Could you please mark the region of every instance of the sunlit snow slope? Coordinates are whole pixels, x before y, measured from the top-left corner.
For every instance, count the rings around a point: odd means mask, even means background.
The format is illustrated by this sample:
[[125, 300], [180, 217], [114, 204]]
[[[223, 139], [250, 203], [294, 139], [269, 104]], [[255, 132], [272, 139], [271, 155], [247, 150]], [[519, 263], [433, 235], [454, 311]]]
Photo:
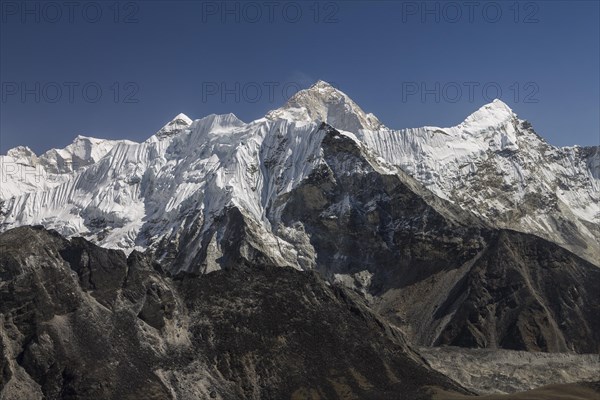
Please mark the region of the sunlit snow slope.
[[[113, 141], [79, 137], [69, 146], [37, 156], [28, 148], [18, 147], [1, 156], [0, 221], [2, 230], [29, 224], [40, 224], [66, 235], [82, 235], [104, 246], [130, 251], [186, 241], [195, 243], [214, 259], [222, 255], [223, 232], [211, 231], [216, 222], [223, 223], [225, 209], [236, 207], [264, 245], [277, 249], [274, 262], [302, 266], [293, 244], [275, 229], [286, 194], [296, 187], [323, 161], [321, 143], [325, 133], [317, 128], [324, 121], [361, 144], [377, 158], [380, 167], [393, 174], [397, 166], [414, 177], [433, 193], [479, 215], [490, 224], [539, 235], [564, 246], [597, 264], [600, 254], [597, 243], [599, 226], [600, 153], [598, 147], [553, 147], [538, 136], [527, 122], [519, 118], [499, 99], [481, 108], [456, 127], [446, 128], [427, 127], [401, 130], [387, 129], [374, 115], [365, 113], [349, 97], [321, 80], [309, 89], [297, 93], [285, 106], [249, 123], [244, 123], [232, 114], [212, 115], [193, 121], [181, 113], [145, 142]], [[196, 226], [194, 235], [182, 237], [181, 231], [194, 232], [189, 226]]]

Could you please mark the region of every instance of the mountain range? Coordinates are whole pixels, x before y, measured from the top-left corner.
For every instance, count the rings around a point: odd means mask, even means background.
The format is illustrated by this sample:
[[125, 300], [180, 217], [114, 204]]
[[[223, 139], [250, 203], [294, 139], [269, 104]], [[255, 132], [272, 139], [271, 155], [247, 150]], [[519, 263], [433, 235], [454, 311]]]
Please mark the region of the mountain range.
[[216, 215], [227, 207], [234, 207], [258, 225], [258, 229], [281, 248], [275, 256], [279, 262], [302, 267], [303, 260], [285, 250], [292, 244], [276, 231], [280, 220], [275, 204], [292, 191], [316, 168], [324, 164], [321, 144], [325, 135], [320, 125], [323, 121], [354, 142], [371, 158], [370, 162], [386, 174], [404, 173], [435, 195], [472, 213], [491, 226], [531, 233], [557, 243], [591, 262], [598, 261], [600, 156], [599, 147], [553, 147], [537, 135], [527, 121], [519, 119], [506, 104], [497, 100], [480, 108], [454, 128], [425, 127], [414, 129], [393, 130], [386, 127], [372, 114], [367, 114], [346, 95], [321, 80], [309, 89], [298, 92], [282, 107], [255, 121], [244, 123], [232, 114], [210, 116], [194, 121], [181, 113], [143, 143], [78, 137], [64, 149], [53, 149], [38, 157], [27, 147], [14, 148], [1, 158], [3, 184], [0, 193], [2, 204], [2, 229], [29, 224], [42, 224], [67, 236], [75, 234], [84, 235], [102, 246], [130, 251], [151, 248], [161, 241], [177, 242], [182, 227], [191, 217], [208, 232]]
[[[16, 147], [0, 158], [0, 240], [1, 314], [6, 322], [3, 328], [5, 387], [20, 385], [49, 398], [386, 398], [429, 398], [433, 396], [464, 396], [480, 391], [424, 359], [417, 347], [447, 346], [504, 351], [598, 354], [600, 350], [600, 209], [600, 147], [556, 147], [549, 144], [499, 99], [483, 106], [455, 127], [392, 130], [328, 83], [320, 81], [261, 118], [246, 124], [232, 114], [208, 116], [194, 121], [181, 113], [143, 143], [77, 137], [70, 146], [38, 155], [26, 147]], [[104, 346], [92, 338], [107, 328], [118, 337], [133, 335], [140, 343], [117, 339], [107, 344], [106, 366], [90, 372], [89, 363]], [[129, 375], [116, 379], [121, 362]], [[62, 341], [67, 336], [79, 344], [73, 348]], [[73, 369], [75, 359], [87, 375]], [[595, 389], [577, 387], [590, 395]]]

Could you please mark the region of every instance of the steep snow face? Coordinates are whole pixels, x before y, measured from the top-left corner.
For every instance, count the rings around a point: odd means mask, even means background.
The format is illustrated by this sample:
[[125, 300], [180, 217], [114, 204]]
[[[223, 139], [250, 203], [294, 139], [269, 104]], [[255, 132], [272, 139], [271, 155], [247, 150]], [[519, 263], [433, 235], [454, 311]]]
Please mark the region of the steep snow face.
[[0, 155], [0, 177], [1, 181], [0, 190], [0, 200], [20, 195], [26, 192], [42, 190], [56, 186], [71, 178], [71, 174], [78, 169], [95, 163], [102, 158], [118, 143], [134, 143], [129, 141], [119, 140], [105, 140], [82, 136], [77, 136], [72, 143], [62, 149], [51, 149], [38, 157], [30, 148], [20, 146], [9, 150], [5, 156]]
[[494, 99], [493, 102], [485, 105], [466, 118], [464, 122], [457, 126], [458, 129], [466, 133], [476, 134], [484, 131], [488, 131], [490, 127], [496, 127], [505, 124], [516, 117], [514, 113], [505, 103], [498, 99]]
[[427, 127], [417, 129], [362, 131], [358, 133], [359, 139], [390, 163], [396, 165], [414, 177], [435, 194], [479, 215], [495, 226], [517, 230], [538, 235], [565, 246], [592, 261], [600, 259], [600, 250], [597, 245], [600, 226], [600, 190], [599, 169], [600, 155], [598, 147], [570, 147], [560, 148], [549, 145], [535, 133], [528, 122], [521, 119], [499, 99], [479, 109], [458, 126], [449, 128]]
[[82, 136], [77, 136], [71, 144], [62, 149], [52, 149], [43, 154], [39, 159], [40, 163], [45, 167], [47, 171], [55, 173], [69, 173], [86, 166], [97, 162], [109, 152], [113, 147], [119, 143], [127, 143], [127, 141], [117, 140], [105, 140]]
[[102, 245], [126, 250], [151, 248], [160, 242], [177, 244], [191, 239], [181, 236], [193, 226], [199, 231], [197, 247], [210, 247], [210, 253], [219, 256], [222, 233], [211, 231], [213, 225], [229, 207], [237, 208], [264, 244], [273, 248], [275, 263], [298, 265], [294, 258], [309, 256], [296, 254], [292, 242], [305, 239], [279, 226], [279, 215], [286, 202], [286, 196], [324, 162], [321, 143], [325, 133], [317, 128], [325, 121], [356, 142], [381, 174], [396, 174], [399, 168], [415, 178], [435, 194], [479, 215], [494, 225], [536, 234], [556, 242], [595, 262], [600, 258], [597, 242], [599, 223], [600, 154], [598, 148], [557, 148], [547, 144], [505, 104], [498, 100], [482, 107], [457, 126], [448, 128], [427, 127], [401, 130], [389, 130], [371, 114], [367, 114], [346, 95], [320, 80], [309, 89], [299, 92], [284, 106], [253, 122], [244, 123], [232, 114], [212, 115], [193, 121], [182, 113], [144, 142], [112, 141], [80, 137], [64, 149], [49, 151], [38, 157], [26, 147], [14, 148], [1, 157], [0, 221], [2, 230], [25, 224], [41, 224], [67, 235], [81, 234]]
[[270, 232], [270, 224], [265, 214], [275, 198], [290, 190], [304, 179], [318, 160], [320, 148], [320, 138], [314, 123], [296, 125], [293, 121], [260, 119], [247, 125], [232, 114], [212, 115], [190, 123], [179, 116], [144, 143], [118, 142], [98, 161], [75, 171], [68, 178], [13, 197], [3, 197], [1, 222], [4, 229], [20, 225], [41, 224], [68, 236], [76, 234], [83, 235], [102, 245], [129, 251], [135, 248], [142, 250], [166, 237], [176, 237], [192, 217], [207, 229], [227, 206], [236, 206], [266, 232]]

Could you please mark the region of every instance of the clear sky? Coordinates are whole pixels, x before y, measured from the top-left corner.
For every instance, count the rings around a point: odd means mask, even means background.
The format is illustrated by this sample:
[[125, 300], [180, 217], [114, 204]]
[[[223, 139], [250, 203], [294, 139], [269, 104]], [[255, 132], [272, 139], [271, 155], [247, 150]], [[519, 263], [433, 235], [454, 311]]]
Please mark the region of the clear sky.
[[53, 2], [0, 0], [0, 82], [0, 152], [18, 145], [27, 145], [39, 153], [53, 147], [64, 147], [77, 135], [143, 141], [181, 111], [194, 119], [213, 113], [231, 112], [248, 122], [285, 103], [286, 97], [320, 79], [330, 82], [352, 97], [366, 111], [375, 113], [388, 127], [451, 126], [461, 122], [468, 114], [498, 96], [523, 118], [531, 121], [537, 132], [553, 145], [599, 145], [600, 135], [600, 10], [598, 1], [427, 1], [259, 1], [255, 2], [187, 1], [111, 1]]

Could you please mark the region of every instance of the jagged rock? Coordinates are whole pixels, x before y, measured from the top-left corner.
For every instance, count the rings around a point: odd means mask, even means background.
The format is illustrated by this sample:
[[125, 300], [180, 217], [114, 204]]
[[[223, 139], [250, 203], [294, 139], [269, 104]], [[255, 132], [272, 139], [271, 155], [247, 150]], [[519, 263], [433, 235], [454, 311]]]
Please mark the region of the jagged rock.
[[600, 352], [600, 274], [600, 269], [556, 245], [534, 236], [502, 230], [464, 277], [452, 290], [458, 297], [451, 296], [436, 312], [436, 317], [453, 314], [448, 323], [435, 342], [471, 347], [499, 347], [516, 350], [593, 353]]
[[[135, 251], [127, 259], [122, 252], [103, 249], [81, 239], [66, 240], [41, 228], [22, 227], [0, 234], [0, 344], [0, 396], [4, 399], [31, 398], [60, 399], [158, 399], [183, 398], [250, 399], [352, 398], [371, 399], [430, 399], [430, 386], [464, 393], [468, 392], [428, 366], [405, 341], [401, 333], [369, 310], [356, 295], [340, 287], [331, 287], [315, 273], [255, 265], [214, 272], [203, 276], [181, 276], [175, 280], [165, 275], [145, 256]], [[104, 279], [102, 271], [117, 271], [126, 279]]]

